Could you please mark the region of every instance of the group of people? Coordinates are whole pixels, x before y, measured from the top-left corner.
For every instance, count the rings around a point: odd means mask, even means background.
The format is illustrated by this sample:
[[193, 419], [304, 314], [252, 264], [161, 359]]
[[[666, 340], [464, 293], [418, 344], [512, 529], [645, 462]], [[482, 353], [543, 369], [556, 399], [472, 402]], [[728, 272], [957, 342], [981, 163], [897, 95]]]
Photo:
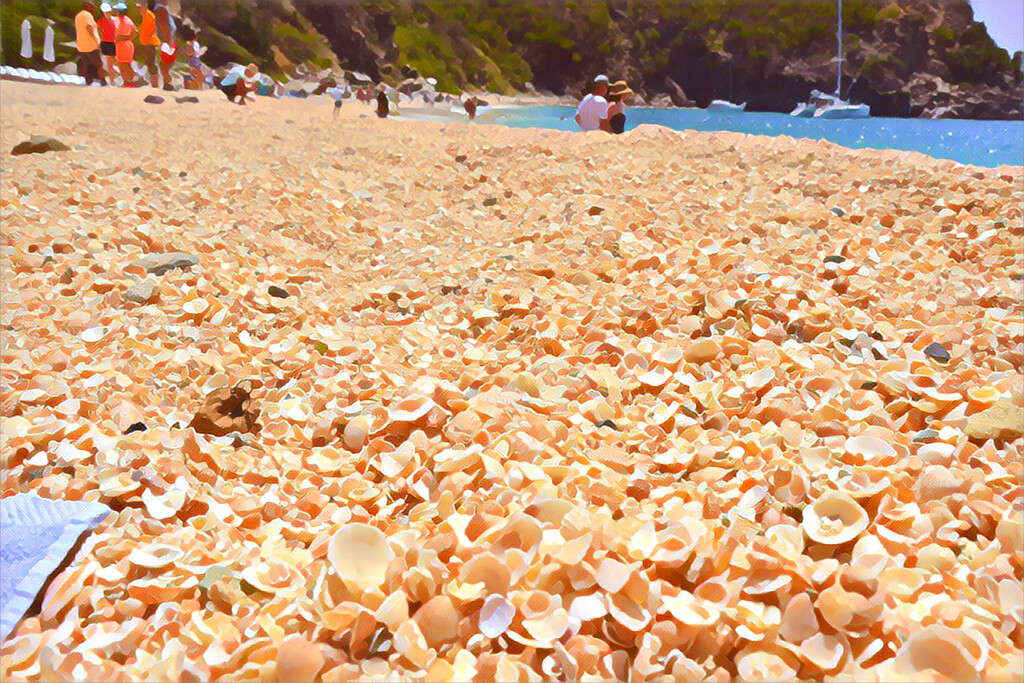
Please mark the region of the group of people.
[[612, 84], [607, 76], [602, 74], [594, 78], [588, 93], [583, 97], [578, 106], [575, 119], [582, 131], [594, 131], [599, 130], [619, 135], [624, 132], [626, 120], [626, 103], [633, 92], [625, 81], [620, 80]]
[[[105, 85], [116, 85], [119, 77], [122, 87], [133, 87], [137, 85], [133, 61], [137, 55], [143, 63], [151, 85], [158, 88], [162, 77], [164, 90], [172, 90], [170, 70], [177, 56], [174, 20], [167, 6], [167, 0], [149, 0], [141, 10], [141, 20], [138, 28], [127, 14], [127, 5], [121, 1], [114, 5], [104, 2], [100, 5], [100, 19], [95, 18], [95, 6], [93, 0], [83, 0], [83, 8], [75, 17], [76, 46], [78, 53], [78, 74], [90, 85], [95, 82]], [[134, 42], [137, 38], [139, 43], [138, 50]]]

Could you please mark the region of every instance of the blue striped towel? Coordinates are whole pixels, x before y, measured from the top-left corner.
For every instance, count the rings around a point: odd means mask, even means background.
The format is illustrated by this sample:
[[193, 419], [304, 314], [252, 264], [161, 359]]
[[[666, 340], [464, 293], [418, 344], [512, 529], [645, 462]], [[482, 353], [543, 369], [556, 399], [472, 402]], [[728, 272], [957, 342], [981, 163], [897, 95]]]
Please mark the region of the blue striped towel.
[[92, 502], [51, 500], [29, 493], [0, 499], [0, 644], [5, 640], [33, 603], [49, 577], [63, 562], [82, 534], [95, 528], [111, 511], [106, 505]]

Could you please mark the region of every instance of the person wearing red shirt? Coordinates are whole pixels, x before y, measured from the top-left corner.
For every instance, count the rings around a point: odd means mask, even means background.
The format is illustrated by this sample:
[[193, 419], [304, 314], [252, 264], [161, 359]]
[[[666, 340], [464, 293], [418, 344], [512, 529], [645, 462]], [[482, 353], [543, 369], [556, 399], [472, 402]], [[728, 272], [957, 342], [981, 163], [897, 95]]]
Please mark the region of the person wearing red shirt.
[[110, 84], [113, 85], [118, 73], [115, 62], [116, 46], [116, 25], [111, 15], [112, 9], [110, 3], [104, 2], [99, 6], [103, 16], [96, 22], [100, 37], [100, 47], [104, 68], [108, 75]]

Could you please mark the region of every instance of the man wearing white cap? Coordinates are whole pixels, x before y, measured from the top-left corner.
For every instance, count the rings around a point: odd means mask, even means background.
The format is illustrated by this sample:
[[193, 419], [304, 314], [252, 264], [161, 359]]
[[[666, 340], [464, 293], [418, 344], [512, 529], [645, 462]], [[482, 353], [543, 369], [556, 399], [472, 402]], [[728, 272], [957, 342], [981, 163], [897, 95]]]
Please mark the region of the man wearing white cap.
[[601, 74], [594, 78], [591, 90], [581, 101], [577, 109], [575, 119], [582, 131], [604, 130], [609, 131], [607, 115], [608, 103], [605, 97], [608, 90], [609, 80], [606, 75]]

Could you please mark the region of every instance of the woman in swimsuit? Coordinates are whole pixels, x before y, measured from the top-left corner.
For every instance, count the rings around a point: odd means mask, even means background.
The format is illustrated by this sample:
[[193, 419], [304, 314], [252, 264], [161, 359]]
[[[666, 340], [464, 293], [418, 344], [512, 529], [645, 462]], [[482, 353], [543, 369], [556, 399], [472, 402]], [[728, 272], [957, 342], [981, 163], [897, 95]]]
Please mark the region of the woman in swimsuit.
[[607, 95], [608, 105], [607, 115], [610, 129], [613, 134], [623, 134], [626, 121], [626, 107], [625, 102], [633, 93], [625, 81], [618, 81], [610, 87]]

